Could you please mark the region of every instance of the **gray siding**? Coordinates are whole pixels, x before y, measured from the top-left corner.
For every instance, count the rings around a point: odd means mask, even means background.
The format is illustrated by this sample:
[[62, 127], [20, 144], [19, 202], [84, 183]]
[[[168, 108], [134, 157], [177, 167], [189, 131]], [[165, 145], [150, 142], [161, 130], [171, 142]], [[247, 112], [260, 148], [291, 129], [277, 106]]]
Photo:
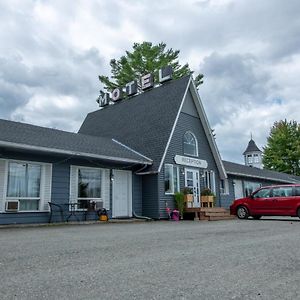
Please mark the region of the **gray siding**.
[[[208, 142], [204, 130], [203, 126], [199, 118], [194, 116], [196, 115], [192, 108], [196, 109], [192, 102], [191, 96], [188, 92], [186, 103], [184, 105], [185, 109], [180, 114], [177, 125], [170, 143], [170, 145], [165, 158], [161, 172], [159, 174], [159, 212], [163, 219], [167, 217], [165, 209], [166, 201], [170, 208], [174, 208], [174, 195], [165, 195], [164, 188], [164, 164], [166, 163], [175, 164], [174, 158], [176, 154], [179, 155], [184, 155], [183, 148], [183, 136], [186, 131], [192, 131], [196, 136], [198, 143], [198, 158], [201, 159], [206, 160], [208, 164], [208, 170], [213, 170], [215, 173], [217, 203], [217, 205], [220, 205], [219, 183], [220, 180], [218, 170]], [[180, 173], [180, 189], [184, 188], [184, 175]], [[204, 178], [200, 178], [200, 190], [204, 188]]]
[[142, 176], [142, 189], [143, 193], [142, 206], [142, 212], [144, 216], [147, 216], [155, 219], [159, 219], [159, 208], [158, 201], [159, 203], [158, 196], [158, 177], [155, 173], [155, 175], [146, 175]]
[[[8, 159], [14, 159], [18, 160], [42, 162], [52, 163], [52, 179], [51, 202], [58, 204], [69, 203], [70, 169], [70, 165], [74, 165], [107, 168], [112, 168], [113, 166], [107, 164], [103, 165], [100, 161], [96, 161], [81, 159], [75, 159], [70, 157], [66, 157], [49, 155], [44, 155], [36, 153], [25, 153], [1, 150], [1, 158]], [[20, 213], [5, 213], [0, 213], [0, 224], [32, 223], [44, 223], [48, 222], [49, 216], [49, 212], [32, 212], [28, 213], [24, 212]], [[140, 200], [141, 190], [137, 187], [134, 192], [135, 205], [141, 208]], [[96, 220], [97, 217], [96, 213], [92, 212], [87, 214], [87, 220]], [[59, 213], [56, 210], [53, 214], [53, 222], [61, 221]], [[76, 214], [80, 220], [84, 220], [84, 212], [76, 212]], [[66, 204], [64, 212], [64, 217], [67, 218], [69, 214], [68, 206]], [[115, 169], [122, 166], [113, 165]], [[75, 220], [72, 215], [69, 221]], [[111, 218], [111, 211], [109, 211], [109, 215]]]
[[142, 176], [138, 176], [134, 174], [132, 176], [132, 208], [135, 213], [139, 215], [142, 215], [143, 211], [142, 202]]

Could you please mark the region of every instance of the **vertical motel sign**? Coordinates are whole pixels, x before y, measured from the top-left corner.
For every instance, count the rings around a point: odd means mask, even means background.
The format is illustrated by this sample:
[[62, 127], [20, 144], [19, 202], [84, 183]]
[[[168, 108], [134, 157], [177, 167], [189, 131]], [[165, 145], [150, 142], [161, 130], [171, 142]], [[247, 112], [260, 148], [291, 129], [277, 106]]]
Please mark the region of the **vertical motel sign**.
[[[96, 101], [99, 105], [99, 107], [103, 107], [107, 105], [111, 102], [116, 102], [124, 98], [124, 91], [128, 97], [137, 94], [138, 90], [138, 84], [137, 79], [126, 84], [124, 88], [115, 88], [110, 94], [106, 92], [100, 91], [100, 94]], [[151, 73], [143, 75], [140, 79], [141, 89], [144, 91], [154, 87], [154, 75]], [[172, 79], [173, 71], [171, 66], [167, 66], [159, 69], [159, 83], [163, 83]]]

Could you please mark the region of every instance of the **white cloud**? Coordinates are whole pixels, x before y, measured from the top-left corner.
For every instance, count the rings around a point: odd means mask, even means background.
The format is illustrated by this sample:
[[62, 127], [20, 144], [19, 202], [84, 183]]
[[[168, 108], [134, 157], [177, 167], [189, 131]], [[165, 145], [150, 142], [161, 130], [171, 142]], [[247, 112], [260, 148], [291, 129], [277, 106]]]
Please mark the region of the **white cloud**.
[[188, 62], [196, 72], [204, 73], [205, 77], [204, 85], [200, 87], [200, 93], [212, 127], [216, 130], [217, 140], [222, 156], [226, 159], [241, 161], [241, 154], [246, 146], [251, 132], [259, 146], [263, 146], [272, 124], [277, 120], [285, 118], [299, 121], [298, 106], [300, 63], [299, 23], [300, 7], [298, 1], [264, 0], [251, 2], [227, 0], [175, 0], [171, 2], [138, 0], [129, 2], [125, 0], [99, 1], [38, 1], [28, 0], [20, 1], [12, 0], [0, 2], [0, 24], [5, 30], [0, 30], [0, 118], [21, 120], [31, 123], [76, 131], [87, 113], [98, 108], [95, 101], [100, 87], [98, 74], [109, 74], [109, 59], [120, 57], [126, 50], [130, 50], [134, 42], [150, 41], [156, 43], [163, 41], [170, 47], [181, 50], [180, 57], [182, 63]]

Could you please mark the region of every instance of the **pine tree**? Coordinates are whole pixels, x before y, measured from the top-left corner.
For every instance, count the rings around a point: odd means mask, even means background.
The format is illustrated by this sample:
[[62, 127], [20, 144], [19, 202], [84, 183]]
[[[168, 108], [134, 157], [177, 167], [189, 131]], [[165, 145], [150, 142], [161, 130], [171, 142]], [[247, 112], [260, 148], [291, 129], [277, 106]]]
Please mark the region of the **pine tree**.
[[270, 131], [270, 134], [268, 138], [266, 147], [264, 147], [263, 163], [265, 168], [286, 173], [300, 176], [300, 124], [293, 120], [293, 121], [282, 120], [278, 122], [275, 122], [273, 126]]
[[[143, 75], [153, 72], [156, 83], [158, 80], [158, 70], [163, 67], [169, 65], [173, 67], [173, 78], [176, 79], [191, 73], [188, 64], [181, 66], [179, 63], [178, 58], [180, 50], [166, 49], [166, 43], [159, 43], [158, 45], [154, 45], [150, 42], [144, 42], [142, 43], [134, 43], [132, 52], [126, 51], [126, 55], [122, 56], [119, 60], [113, 59], [110, 61], [111, 71], [111, 79], [107, 76], [101, 75], [99, 77], [100, 82], [104, 84], [106, 90], [111, 91], [115, 88], [120, 87], [124, 87], [127, 83], [140, 78]], [[203, 83], [203, 75], [199, 74], [195, 80], [196, 85], [198, 86]]]

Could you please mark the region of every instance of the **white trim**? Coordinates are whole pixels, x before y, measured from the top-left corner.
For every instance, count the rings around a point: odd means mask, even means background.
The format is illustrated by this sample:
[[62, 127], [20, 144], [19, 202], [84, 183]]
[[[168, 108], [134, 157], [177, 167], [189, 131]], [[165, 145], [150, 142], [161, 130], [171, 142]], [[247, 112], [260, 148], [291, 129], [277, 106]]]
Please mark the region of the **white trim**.
[[227, 172], [228, 174], [233, 175], [239, 176], [242, 177], [257, 178], [266, 180], [277, 181], [291, 184], [300, 182], [298, 181], [293, 179], [290, 181], [282, 179], [268, 177], [252, 175], [248, 174], [233, 172]]
[[[166, 166], [170, 166], [172, 171], [171, 175], [173, 175], [169, 179], [171, 183], [171, 192], [168, 192], [164, 191], [164, 194], [167, 195], [173, 195], [177, 192], [180, 191], [180, 183], [179, 168], [178, 166], [173, 164], [167, 163], [165, 164], [164, 165], [164, 181], [165, 183], [165, 179], [166, 171], [165, 173], [166, 167]], [[174, 185], [174, 169], [175, 169], [177, 180], [177, 186]]]
[[[105, 199], [103, 198], [104, 188], [105, 174], [105, 170], [110, 170], [106, 168], [95, 167], [85, 166], [74, 165], [70, 165], [70, 183], [69, 198], [69, 203], [74, 203], [73, 201], [71, 202], [70, 200], [75, 200], [75, 203], [79, 203], [79, 200], [89, 200], [102, 201], [103, 203], [103, 207], [105, 207]], [[84, 169], [101, 170], [101, 197], [99, 198], [86, 198], [78, 197], [78, 173], [79, 169]], [[77, 204], [75, 210], [78, 211], [86, 211], [86, 209], [82, 208], [78, 208]], [[74, 179], [72, 176], [76, 176], [75, 177], [75, 182], [73, 182]], [[73, 197], [70, 197], [74, 195], [74, 199], [70, 199]], [[71, 207], [69, 207], [69, 211], [71, 211]], [[76, 190], [71, 190], [71, 189], [75, 189]]]
[[[17, 213], [38, 212], [48, 212], [49, 210], [44, 210], [45, 204], [45, 199], [44, 190], [45, 184], [47, 179], [50, 180], [50, 196], [52, 192], [52, 164], [50, 163], [35, 161], [29, 160], [7, 159], [0, 159], [5, 161], [5, 174], [3, 192], [3, 200], [5, 204], [7, 200], [8, 201], [12, 201], [16, 200], [16, 201], [29, 199], [30, 200], [39, 200], [39, 209], [37, 210], [18, 210]], [[39, 197], [8, 197], [7, 195], [8, 181], [9, 163], [16, 163], [35, 164], [40, 166], [41, 168], [41, 172]], [[51, 174], [50, 178], [46, 178], [45, 169], [49, 165], [51, 169]], [[2, 211], [2, 212], [6, 213], [5, 208], [5, 206]]]
[[192, 79], [191, 80], [191, 75], [187, 85], [185, 92], [181, 101], [181, 103], [174, 123], [172, 129], [164, 152], [158, 169], [158, 172], [160, 172], [164, 161], [172, 138], [178, 121], [183, 105]]
[[68, 150], [64, 150], [55, 148], [50, 148], [46, 147], [29, 145], [10, 142], [8, 142], [0, 141], [0, 146], [4, 146], [14, 148], [39, 151], [53, 153], [65, 154], [75, 156], [81, 156], [99, 159], [105, 160], [109, 160], [119, 162], [125, 162], [141, 164], [147, 164], [151, 165], [152, 163], [148, 161], [141, 161], [132, 159], [128, 159], [117, 157], [108, 156], [104, 155], [100, 155], [82, 152], [77, 152]]
[[212, 134], [210, 125], [203, 106], [200, 96], [195, 85], [194, 81], [193, 80], [191, 81], [193, 88], [194, 89], [191, 89], [192, 94], [193, 94], [197, 97], [195, 98], [199, 101], [194, 101], [196, 105], [197, 111], [198, 109], [198, 114], [202, 123], [205, 133], [211, 149], [218, 168], [221, 180], [227, 178], [226, 170], [225, 169], [219, 152], [214, 138]]
[[112, 141], [122, 146], [128, 150], [131, 150], [129, 151], [133, 152], [138, 155], [148, 160], [149, 160], [149, 162], [153, 163], [153, 160], [145, 156], [139, 152], [124, 144], [114, 139], [112, 139]]
[[[192, 131], [189, 130], [185, 132], [183, 136], [183, 151], [184, 155], [192, 156], [193, 157], [197, 157], [199, 156], [198, 147], [198, 141], [195, 135]], [[187, 153], [184, 152], [184, 146], [185, 142], [184, 141], [186, 133], [187, 135], [188, 133], [192, 135], [195, 140], [196, 144], [196, 155], [194, 155]]]

